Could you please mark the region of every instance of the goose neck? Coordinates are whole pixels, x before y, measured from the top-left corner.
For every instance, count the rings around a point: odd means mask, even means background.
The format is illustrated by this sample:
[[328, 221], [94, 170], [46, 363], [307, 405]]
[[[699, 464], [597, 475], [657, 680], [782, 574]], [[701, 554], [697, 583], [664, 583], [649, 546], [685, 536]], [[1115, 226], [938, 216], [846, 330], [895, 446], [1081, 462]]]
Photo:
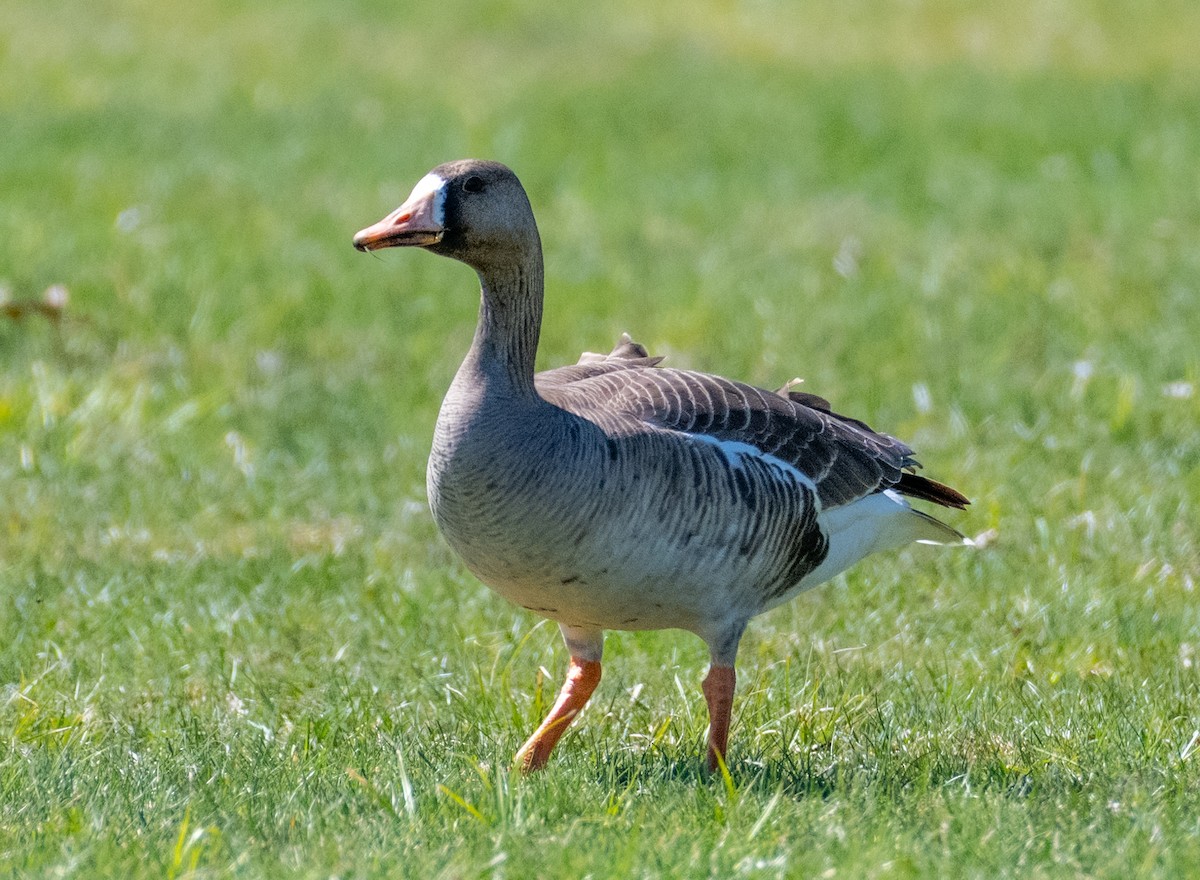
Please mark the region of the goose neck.
[[478, 322], [467, 365], [495, 392], [497, 383], [518, 397], [536, 397], [534, 389], [534, 368], [542, 314], [543, 271], [539, 260], [480, 272], [481, 296]]

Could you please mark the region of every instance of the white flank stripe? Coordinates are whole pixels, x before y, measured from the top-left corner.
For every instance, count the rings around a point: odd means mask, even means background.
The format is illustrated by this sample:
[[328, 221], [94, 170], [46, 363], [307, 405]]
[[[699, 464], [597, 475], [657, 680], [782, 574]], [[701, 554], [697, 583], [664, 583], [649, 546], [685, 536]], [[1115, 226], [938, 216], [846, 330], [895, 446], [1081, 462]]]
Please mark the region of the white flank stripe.
[[734, 469], [744, 468], [744, 459], [748, 457], [757, 458], [789, 475], [792, 479], [813, 491], [813, 500], [819, 514], [821, 507], [815, 483], [806, 475], [789, 463], [775, 456], [766, 453], [750, 444], [736, 441], [725, 441], [703, 434], [687, 434], [691, 438], [714, 446], [720, 450], [729, 464]]

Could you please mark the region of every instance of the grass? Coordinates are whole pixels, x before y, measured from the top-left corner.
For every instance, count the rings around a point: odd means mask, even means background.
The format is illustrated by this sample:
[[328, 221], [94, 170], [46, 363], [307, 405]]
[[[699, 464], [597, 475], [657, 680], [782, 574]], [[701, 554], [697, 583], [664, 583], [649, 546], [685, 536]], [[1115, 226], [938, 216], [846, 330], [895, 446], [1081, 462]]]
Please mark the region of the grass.
[[[0, 277], [11, 307], [63, 284], [70, 297], [58, 320], [0, 315], [0, 876], [1188, 877], [1200, 861], [1200, 348], [1200, 74], [1193, 3], [1018, 3], [612, 4], [310, 2], [290, 4], [104, 2], [7, 4], [0, 11]], [[979, 552], [906, 551], [878, 559], [754, 622], [743, 644], [729, 778], [703, 779], [702, 644], [686, 633], [611, 634], [598, 696], [541, 776], [518, 780], [508, 762], [553, 695], [566, 660], [555, 630], [487, 593], [451, 557], [424, 511], [423, 464], [440, 397], [470, 337], [476, 303], [469, 270], [419, 253], [368, 259], [349, 248], [350, 234], [390, 209], [431, 165], [468, 154], [502, 158], [528, 185], [546, 239], [549, 288], [541, 364], [559, 365], [628, 331], [673, 362], [775, 386], [797, 374], [840, 407], [913, 442], [933, 474], [977, 499], [955, 525], [990, 539]]]

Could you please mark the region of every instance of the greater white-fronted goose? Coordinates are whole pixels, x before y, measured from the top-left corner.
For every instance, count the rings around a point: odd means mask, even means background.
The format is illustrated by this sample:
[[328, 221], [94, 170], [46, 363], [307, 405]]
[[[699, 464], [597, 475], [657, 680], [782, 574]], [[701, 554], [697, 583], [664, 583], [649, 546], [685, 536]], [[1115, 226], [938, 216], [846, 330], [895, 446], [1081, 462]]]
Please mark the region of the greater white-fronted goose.
[[910, 507], [903, 495], [958, 509], [969, 503], [963, 494], [912, 472], [918, 466], [908, 445], [833, 411], [824, 399], [784, 388], [775, 393], [713, 375], [667, 368], [626, 336], [609, 355], [585, 355], [579, 363], [535, 375], [534, 365], [543, 305], [543, 261], [539, 234], [527, 195], [512, 170], [493, 161], [466, 160], [441, 165], [421, 179], [403, 205], [353, 238], [359, 251], [413, 245], [467, 263], [481, 278], [481, 305], [474, 340], [442, 404], [427, 470], [429, 504], [439, 528], [472, 573], [502, 596], [558, 623], [571, 657], [566, 681], [550, 714], [517, 754], [525, 770], [539, 769], [600, 680], [603, 630], [682, 628], [705, 640], [712, 662], [702, 686], [710, 714], [708, 765], [713, 769], [726, 753], [739, 640], [749, 619], [838, 574], [869, 554], [913, 542], [965, 543], [958, 531]]

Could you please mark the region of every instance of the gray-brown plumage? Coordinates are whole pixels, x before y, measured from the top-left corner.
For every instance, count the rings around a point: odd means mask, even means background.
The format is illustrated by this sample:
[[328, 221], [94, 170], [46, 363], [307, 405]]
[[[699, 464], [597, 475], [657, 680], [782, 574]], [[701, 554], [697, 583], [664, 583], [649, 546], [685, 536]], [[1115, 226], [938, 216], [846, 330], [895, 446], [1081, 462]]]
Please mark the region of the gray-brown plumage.
[[442, 405], [428, 467], [429, 501], [436, 521], [450, 544], [479, 578], [507, 598], [558, 622], [571, 654], [571, 668], [558, 704], [519, 753], [527, 769], [540, 766], [599, 680], [603, 629], [679, 628], [693, 631], [709, 644], [713, 664], [703, 686], [710, 711], [709, 766], [725, 754], [738, 642], [749, 618], [840, 572], [867, 554], [913, 541], [963, 543], [957, 531], [907, 505], [902, 494], [954, 508], [969, 503], [961, 493], [911, 472], [918, 465], [908, 445], [833, 411], [826, 400], [785, 387], [776, 392], [702, 373], [667, 368], [626, 335], [608, 355], [587, 353], [576, 364], [534, 375], [534, 362], [542, 309], [543, 265], [537, 227], [525, 192], [511, 171], [498, 163], [468, 160], [441, 166], [422, 179], [402, 207], [354, 237], [360, 250], [415, 244], [474, 267], [481, 281], [480, 316], [474, 339]]
[[955, 490], [905, 470], [920, 466], [909, 447], [893, 437], [875, 432], [863, 422], [833, 412], [827, 400], [811, 394], [789, 390], [771, 392], [711, 375], [682, 370], [648, 369], [662, 362], [625, 334], [610, 355], [585, 354], [578, 364], [537, 374], [534, 386], [547, 401], [598, 423], [632, 417], [662, 427], [751, 445], [796, 467], [816, 484], [823, 506], [838, 506], [887, 488], [950, 507], [963, 508], [970, 502]]

